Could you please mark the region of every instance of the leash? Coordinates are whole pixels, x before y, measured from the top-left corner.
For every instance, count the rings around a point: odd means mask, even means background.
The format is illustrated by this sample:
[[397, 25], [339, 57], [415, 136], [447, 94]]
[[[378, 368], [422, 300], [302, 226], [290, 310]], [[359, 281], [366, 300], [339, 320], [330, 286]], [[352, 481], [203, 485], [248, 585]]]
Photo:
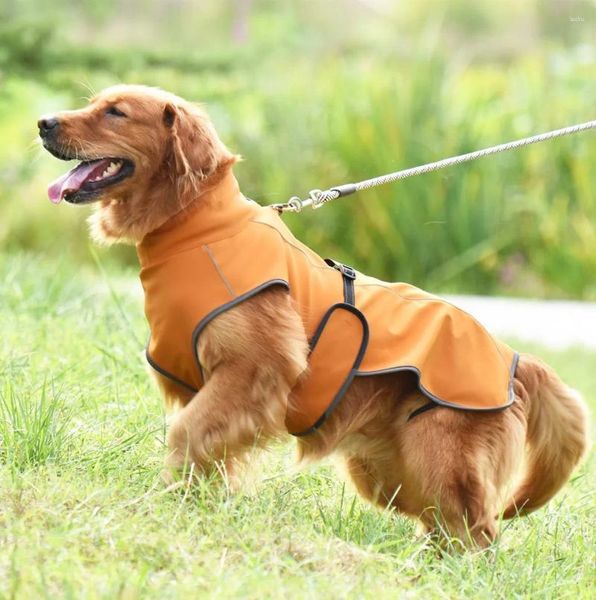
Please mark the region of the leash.
[[281, 212], [301, 212], [302, 208], [310, 206], [314, 209], [320, 208], [324, 204], [332, 200], [352, 194], [356, 192], [436, 170], [470, 161], [493, 154], [518, 148], [524, 146], [591, 129], [596, 127], [596, 120], [591, 121], [529, 137], [524, 138], [468, 153], [448, 158], [369, 179], [356, 183], [352, 183], [335, 186], [326, 190], [313, 189], [309, 193], [309, 197], [303, 200], [296, 196], [291, 197], [286, 203], [272, 204], [271, 207]]

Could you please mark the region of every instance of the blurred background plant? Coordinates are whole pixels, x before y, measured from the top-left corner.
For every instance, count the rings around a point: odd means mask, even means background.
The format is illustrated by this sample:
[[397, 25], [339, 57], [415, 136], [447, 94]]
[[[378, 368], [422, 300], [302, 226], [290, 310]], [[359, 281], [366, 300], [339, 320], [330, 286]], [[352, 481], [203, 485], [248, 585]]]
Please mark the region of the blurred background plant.
[[[65, 0], [1, 0], [0, 19], [0, 251], [67, 256], [78, 263], [92, 263], [85, 223], [86, 209], [48, 204], [45, 186], [66, 168], [37, 146], [35, 122], [41, 113], [83, 105], [93, 91], [120, 82], [154, 84], [206, 105], [225, 143], [246, 158], [235, 170], [246, 195], [262, 203], [279, 202], [313, 188], [354, 181], [544, 131], [596, 118], [596, 3], [592, 0], [417, 0], [285, 0], [80, 0], [76, 3]], [[596, 140], [592, 131], [372, 190], [286, 220], [297, 235], [315, 249], [383, 278], [409, 281], [431, 290], [596, 299]], [[132, 248], [99, 252], [113, 269], [136, 262]]]

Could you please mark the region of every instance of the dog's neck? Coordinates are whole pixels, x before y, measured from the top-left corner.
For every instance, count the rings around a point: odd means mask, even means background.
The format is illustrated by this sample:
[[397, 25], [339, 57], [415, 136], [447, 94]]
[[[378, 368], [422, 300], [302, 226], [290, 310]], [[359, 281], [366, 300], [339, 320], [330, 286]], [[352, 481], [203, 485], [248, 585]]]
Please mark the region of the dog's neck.
[[230, 168], [220, 179], [205, 190], [186, 208], [155, 230], [147, 234], [136, 246], [141, 266], [164, 259], [173, 254], [195, 247], [215, 242], [231, 236], [242, 228], [252, 217], [255, 211], [256, 205], [241, 194], [237, 181]]

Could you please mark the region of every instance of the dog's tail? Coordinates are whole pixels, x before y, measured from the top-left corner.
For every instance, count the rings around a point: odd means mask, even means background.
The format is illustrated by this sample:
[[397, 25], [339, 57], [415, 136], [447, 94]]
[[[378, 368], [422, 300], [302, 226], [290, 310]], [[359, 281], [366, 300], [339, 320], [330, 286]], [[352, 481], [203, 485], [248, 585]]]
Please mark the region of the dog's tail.
[[516, 374], [516, 378], [526, 391], [520, 390], [522, 401], [525, 405], [527, 420], [525, 475], [503, 514], [503, 518], [510, 518], [520, 514], [526, 514], [540, 507], [550, 500], [566, 482], [588, 447], [588, 410], [579, 393], [565, 385], [551, 368], [532, 356], [523, 355], [520, 359]]

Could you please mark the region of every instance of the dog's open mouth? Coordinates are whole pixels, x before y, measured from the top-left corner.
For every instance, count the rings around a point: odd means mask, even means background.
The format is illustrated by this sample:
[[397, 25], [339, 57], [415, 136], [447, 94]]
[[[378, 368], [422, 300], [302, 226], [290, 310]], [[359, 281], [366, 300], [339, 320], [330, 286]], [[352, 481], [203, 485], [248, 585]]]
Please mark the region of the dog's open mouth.
[[70, 203], [81, 204], [91, 202], [98, 199], [104, 189], [121, 181], [130, 176], [134, 170], [134, 164], [129, 159], [115, 158], [102, 158], [97, 160], [84, 161], [49, 185], [48, 190], [48, 197], [54, 203], [58, 203], [63, 199]]

